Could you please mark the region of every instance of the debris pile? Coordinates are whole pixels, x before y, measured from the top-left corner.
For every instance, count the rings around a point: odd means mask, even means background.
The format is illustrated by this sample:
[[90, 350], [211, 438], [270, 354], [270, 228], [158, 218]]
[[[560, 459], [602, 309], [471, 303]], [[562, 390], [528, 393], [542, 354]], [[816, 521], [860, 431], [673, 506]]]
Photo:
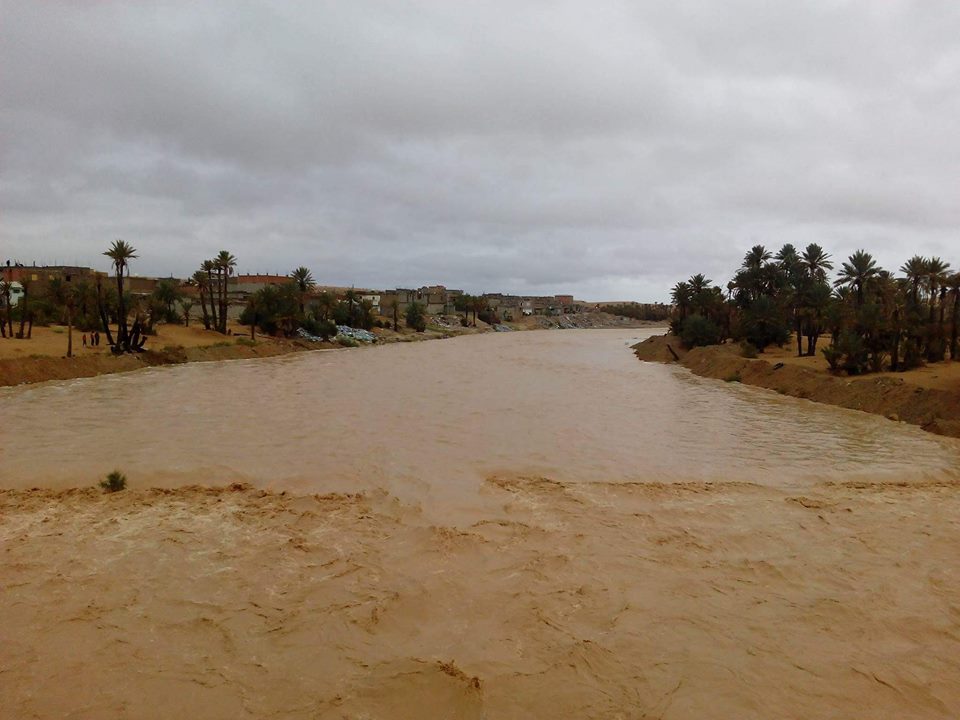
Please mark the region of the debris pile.
[[312, 334], [308, 332], [303, 328], [298, 328], [296, 333], [299, 338], [309, 342], [323, 342], [323, 338]]
[[362, 342], [371, 343], [376, 342], [377, 338], [372, 332], [362, 329], [353, 328], [349, 326], [341, 325], [337, 325], [337, 329], [338, 337], [343, 336]]

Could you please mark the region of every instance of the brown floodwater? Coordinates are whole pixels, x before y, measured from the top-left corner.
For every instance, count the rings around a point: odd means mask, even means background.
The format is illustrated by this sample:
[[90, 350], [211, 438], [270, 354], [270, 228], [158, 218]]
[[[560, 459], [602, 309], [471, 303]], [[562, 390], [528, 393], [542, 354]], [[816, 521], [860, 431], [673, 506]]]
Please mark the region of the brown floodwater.
[[[552, 718], [698, 720], [702, 718], [960, 718], [960, 503], [957, 442], [880, 418], [691, 375], [683, 368], [639, 362], [628, 348], [646, 333], [592, 330], [503, 334], [248, 361], [200, 364], [0, 390], [0, 487], [86, 487], [81, 490], [0, 491], [0, 717], [30, 717], [357, 720]], [[91, 486], [115, 466], [130, 476], [129, 491], [105, 495]]]
[[314, 352], [260, 360], [204, 363], [0, 390], [2, 412], [0, 488], [85, 486], [116, 467], [125, 472], [134, 486], [222, 483], [241, 480], [263, 487], [317, 492], [380, 489], [427, 505], [468, 495], [484, 478], [499, 472], [541, 475], [562, 481], [651, 482], [738, 480], [784, 486], [833, 478], [907, 479], [935, 475], [958, 465], [960, 444], [870, 415], [775, 395], [769, 391], [697, 377], [682, 368], [638, 362], [628, 346], [656, 331], [577, 330], [558, 332], [507, 333], [343, 351]]

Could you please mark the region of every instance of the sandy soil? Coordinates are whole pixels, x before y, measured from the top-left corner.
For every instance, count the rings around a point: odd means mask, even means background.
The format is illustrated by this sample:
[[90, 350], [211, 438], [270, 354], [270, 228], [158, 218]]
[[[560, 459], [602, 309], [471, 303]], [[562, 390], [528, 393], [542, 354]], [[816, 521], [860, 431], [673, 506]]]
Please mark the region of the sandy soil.
[[6, 717], [149, 718], [534, 718], [942, 718], [960, 716], [960, 576], [954, 571], [960, 546], [960, 497], [957, 484], [818, 485], [802, 495], [745, 484], [563, 484], [541, 477], [495, 476], [486, 481], [487, 515], [461, 527], [429, 525], [419, 511], [385, 494], [309, 496], [271, 494], [246, 487], [144, 491], [0, 491], [0, 704]]
[[[932, 389], [960, 391], [960, 362], [941, 362], [904, 372], [885, 372], [870, 374], [872, 378], [885, 377], [903, 380], [912, 385]], [[772, 362], [782, 362], [819, 371], [828, 374], [830, 369], [819, 349], [829, 344], [829, 336], [825, 336], [818, 345], [818, 357], [797, 357], [795, 345], [785, 345], [784, 348], [771, 347], [765, 350], [760, 357]]]
[[905, 372], [872, 373], [857, 378], [830, 374], [823, 358], [798, 358], [787, 349], [770, 348], [756, 359], [747, 359], [740, 356], [739, 347], [734, 344], [684, 350], [678, 338], [670, 335], [651, 337], [633, 348], [641, 360], [659, 362], [677, 362], [667, 346], [679, 357], [679, 362], [698, 375], [729, 381], [733, 380], [774, 390], [784, 394], [882, 415], [889, 418], [921, 426], [925, 430], [952, 437], [960, 437], [960, 363], [944, 362]]
[[[19, 358], [28, 358], [32, 356], [57, 357], [64, 357], [67, 351], [68, 335], [66, 326], [56, 326], [44, 327], [36, 326], [33, 330], [31, 339], [8, 339], [0, 338], [0, 359]], [[188, 348], [209, 346], [233, 339], [212, 331], [203, 330], [202, 325], [192, 325], [188, 328], [183, 326], [162, 324], [157, 326], [157, 335], [148, 339], [147, 349], [159, 350], [167, 346], [178, 346]], [[109, 349], [103, 336], [101, 346], [84, 348], [82, 342], [83, 333], [75, 331], [73, 339], [73, 349], [76, 356], [81, 357], [99, 354], [109, 354]], [[248, 328], [230, 328], [238, 335], [249, 336]]]

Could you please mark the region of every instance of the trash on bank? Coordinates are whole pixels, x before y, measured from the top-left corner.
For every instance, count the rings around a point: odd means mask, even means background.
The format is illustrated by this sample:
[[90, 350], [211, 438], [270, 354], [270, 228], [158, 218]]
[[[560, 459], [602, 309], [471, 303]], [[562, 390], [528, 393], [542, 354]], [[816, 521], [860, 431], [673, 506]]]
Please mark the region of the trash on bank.
[[345, 336], [361, 342], [371, 343], [376, 342], [377, 338], [372, 332], [363, 329], [353, 328], [349, 326], [339, 325], [337, 327], [338, 336]]

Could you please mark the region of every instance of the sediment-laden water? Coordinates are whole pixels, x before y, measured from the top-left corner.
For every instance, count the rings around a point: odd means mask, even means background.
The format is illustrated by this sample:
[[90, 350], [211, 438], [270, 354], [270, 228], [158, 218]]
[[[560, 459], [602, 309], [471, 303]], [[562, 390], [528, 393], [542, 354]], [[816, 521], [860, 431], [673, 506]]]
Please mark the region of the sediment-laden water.
[[[0, 487], [87, 487], [82, 490], [0, 490], [0, 716], [6, 717], [387, 719], [638, 718], [957, 718], [960, 714], [960, 486], [957, 479], [958, 444], [881, 418], [693, 376], [682, 368], [640, 363], [628, 349], [641, 335], [619, 331], [564, 331], [475, 336], [446, 341], [169, 368], [0, 391]], [[114, 466], [128, 474], [131, 490], [106, 496], [90, 486]], [[241, 479], [251, 484], [211, 490]]]
[[495, 472], [535, 473], [563, 481], [643, 481], [738, 480], [777, 485], [855, 476], [909, 479], [958, 466], [958, 444], [873, 416], [779, 396], [767, 391], [695, 377], [681, 368], [637, 362], [627, 346], [647, 335], [632, 331], [567, 331], [486, 335], [347, 351], [298, 354], [274, 359], [198, 364], [0, 390], [2, 413], [0, 487], [85, 485], [118, 467], [138, 486], [248, 481], [259, 486], [316, 491], [382, 489], [419, 500], [465, 491]]

